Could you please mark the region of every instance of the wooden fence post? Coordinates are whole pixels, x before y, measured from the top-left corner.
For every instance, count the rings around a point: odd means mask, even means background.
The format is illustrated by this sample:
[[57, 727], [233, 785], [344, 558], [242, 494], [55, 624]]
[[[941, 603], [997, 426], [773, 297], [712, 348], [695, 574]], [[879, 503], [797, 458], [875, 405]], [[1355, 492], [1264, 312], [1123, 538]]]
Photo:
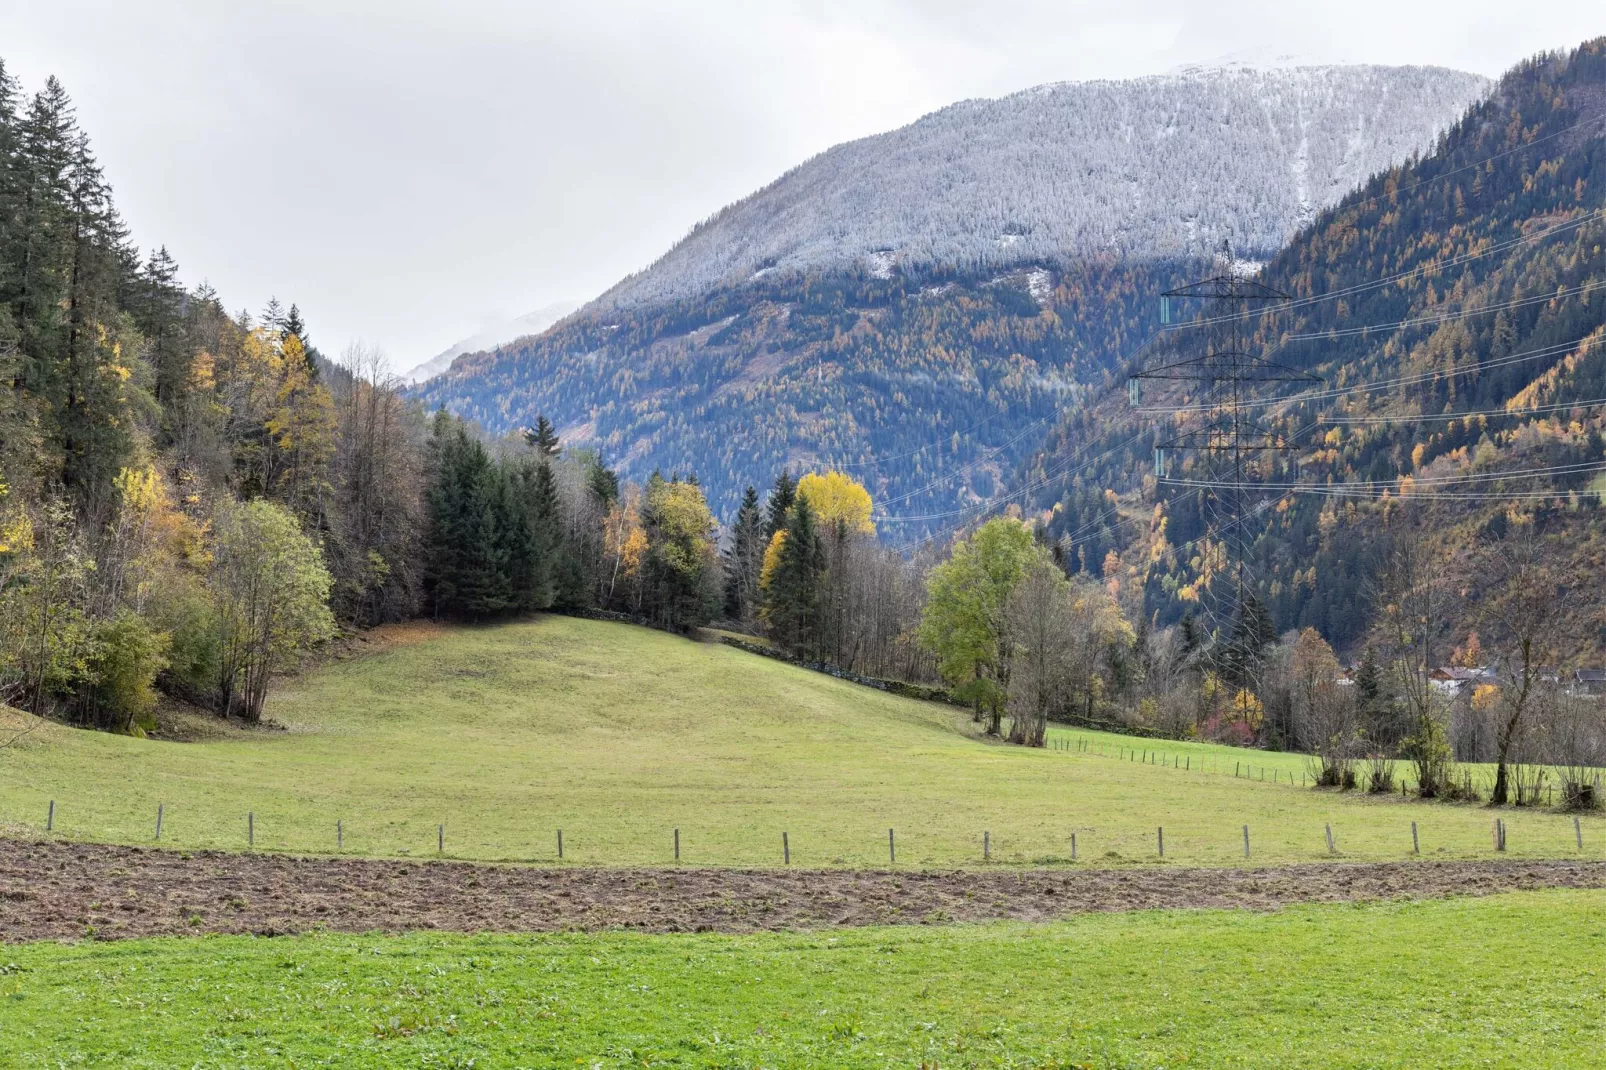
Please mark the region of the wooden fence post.
[[896, 859], [895, 852], [895, 844], [894, 829], [889, 828], [888, 832], [889, 852], [889, 863], [895, 864]]
[[782, 840], [783, 838], [783, 863], [789, 865], [790, 858], [788, 833], [783, 831]]
[[563, 832], [561, 828], [557, 828], [557, 848], [559, 861], [563, 859], [564, 855]]
[[50, 800], [47, 818], [47, 832], [53, 831], [54, 816], [55, 808], [55, 800]]
[[1413, 846], [1413, 854], [1420, 854], [1417, 822], [1411, 821], [1411, 830]]
[[443, 854], [444, 850], [444, 824], [438, 824], [438, 854]]
[[1250, 840], [1249, 827], [1246, 823], [1243, 827], [1243, 833], [1244, 855], [1247, 860], [1250, 856]]
[[990, 859], [990, 831], [984, 831], [984, 863]]
[[1071, 835], [1071, 858], [1073, 862], [1077, 860], [1077, 834], [1073, 832]]
[[677, 862], [680, 860], [680, 833], [678, 828], [675, 828], [673, 833], [674, 847], [674, 857]]
[[1579, 817], [1575, 815], [1574, 820], [1575, 836], [1578, 850], [1583, 851], [1583, 844], [1581, 832], [1581, 826]]
[[1336, 848], [1330, 823], [1325, 826], [1327, 844], [1330, 854], [1336, 854]]
[[343, 851], [343, 821], [337, 818], [337, 851]]
[[1157, 827], [1157, 836], [1158, 856], [1163, 859], [1164, 857], [1164, 844], [1163, 827]]
[[254, 847], [254, 812], [248, 812], [248, 847]]
[[158, 842], [161, 838], [163, 821], [164, 805], [159, 802], [155, 831], [155, 838]]

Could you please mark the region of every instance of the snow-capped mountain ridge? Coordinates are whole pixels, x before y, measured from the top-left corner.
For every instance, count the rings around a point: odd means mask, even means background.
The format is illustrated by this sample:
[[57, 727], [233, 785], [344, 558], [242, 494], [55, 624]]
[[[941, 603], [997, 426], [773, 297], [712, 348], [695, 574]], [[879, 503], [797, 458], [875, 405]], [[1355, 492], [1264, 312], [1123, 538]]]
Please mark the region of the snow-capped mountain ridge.
[[1247, 253], [1271, 253], [1321, 210], [1373, 173], [1430, 147], [1490, 85], [1482, 76], [1440, 68], [1367, 66], [1249, 67], [1235, 63], [1131, 80], [1053, 83], [1000, 98], [958, 102], [897, 130], [836, 146], [794, 168], [769, 185], [701, 223], [651, 267], [624, 280], [592, 306], [622, 308], [690, 297], [761, 274], [859, 265], [866, 272], [991, 269], [1091, 255], [1174, 257], [1204, 254], [1227, 234]]

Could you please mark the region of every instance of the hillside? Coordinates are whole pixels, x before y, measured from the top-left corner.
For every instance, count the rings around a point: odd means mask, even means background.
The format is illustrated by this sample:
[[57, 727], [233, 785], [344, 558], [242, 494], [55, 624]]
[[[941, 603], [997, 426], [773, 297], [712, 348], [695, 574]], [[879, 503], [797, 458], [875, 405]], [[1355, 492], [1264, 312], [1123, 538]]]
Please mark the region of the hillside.
[[718, 505], [728, 510], [746, 483], [766, 484], [783, 465], [834, 463], [861, 467], [890, 513], [914, 517], [986, 498], [1054, 417], [1155, 324], [1152, 312], [1132, 304], [1230, 232], [1246, 255], [1267, 256], [1310, 217], [1369, 175], [1428, 147], [1486, 87], [1478, 76], [1431, 68], [1338, 67], [1285, 70], [1216, 70], [1114, 83], [1071, 83], [950, 107], [902, 129], [833, 148], [702, 224], [649, 269], [624, 281], [553, 332], [470, 358], [417, 393], [500, 432], [547, 414], [574, 443], [599, 446], [631, 475], [695, 469]]
[[[55, 835], [73, 840], [150, 843], [158, 804], [164, 808], [162, 842], [175, 848], [245, 849], [247, 812], [253, 813], [256, 849], [331, 853], [339, 820], [348, 854], [433, 857], [441, 824], [448, 857], [555, 862], [555, 829], [564, 829], [567, 862], [609, 865], [671, 863], [673, 829], [680, 829], [683, 864], [778, 866], [785, 831], [795, 866], [884, 864], [889, 826], [897, 830], [900, 866], [978, 865], [987, 831], [993, 863], [1066, 862], [1076, 832], [1084, 862], [1154, 862], [1154, 828], [1164, 825], [1170, 863], [1229, 864], [1242, 859], [1240, 825], [1253, 826], [1258, 861], [1314, 861], [1328, 856], [1321, 829], [1331, 823], [1349, 859], [1401, 860], [1409, 849], [1408, 822], [1418, 821], [1427, 850], [1447, 859], [1487, 855], [1488, 819], [1481, 811], [1335, 796], [1290, 784], [1306, 759], [1182, 742], [1143, 746], [1150, 763], [1127, 760], [1133, 740], [1076, 733], [1084, 750], [1010, 748], [975, 736], [965, 711], [908, 700], [739, 651], [626, 625], [553, 617], [530, 623], [444, 630], [420, 626], [380, 635], [387, 649], [323, 667], [272, 695], [267, 714], [286, 730], [227, 731], [196, 742], [161, 742], [51, 727], [0, 754], [0, 809], [7, 834], [38, 834], [55, 799]], [[1513, 854], [1539, 858], [1572, 851], [1572, 822], [1557, 813], [1511, 812]], [[1258, 777], [1234, 778], [1240, 762]]]
[[[1606, 90], [1606, 39], [1517, 67], [1430, 155], [1375, 179], [1321, 216], [1267, 263], [1258, 279], [1295, 296], [1289, 308], [1251, 318], [1247, 338], [1253, 354], [1322, 379], [1321, 385], [1260, 390], [1254, 412], [1265, 428], [1297, 445], [1298, 484], [1289, 485], [1290, 469], [1257, 468], [1247, 495], [1264, 508], [1235, 538], [1278, 629], [1311, 626], [1352, 651], [1366, 638], [1370, 622], [1367, 582], [1378, 553], [1399, 530], [1426, 530], [1447, 564], [1444, 655], [1482, 627], [1485, 642], [1501, 629], [1492, 568], [1503, 535], [1533, 521], [1556, 579], [1569, 594], [1558, 606], [1570, 625], [1565, 661], [1597, 659], [1606, 647], [1606, 601], [1588, 581], [1605, 563], [1598, 500], [1606, 424], [1606, 253]], [[1219, 537], [1219, 500], [1204, 453], [1181, 453], [1166, 479], [1155, 482], [1154, 447], [1197, 419], [1169, 408], [1221, 395], [1148, 394], [1137, 410], [1113, 394], [1059, 427], [1048, 450], [1024, 468], [1015, 487], [1032, 493], [1078, 566], [1102, 570], [1114, 550], [1130, 607], [1169, 623], [1210, 601], [1206, 545]], [[1199, 344], [1199, 329], [1173, 332], [1177, 353]], [[1068, 488], [1055, 472], [1078, 472]]]
[[487, 324], [473, 334], [455, 343], [437, 355], [405, 372], [401, 377], [408, 382], [422, 382], [446, 371], [456, 358], [465, 354], [493, 349], [522, 338], [538, 335], [577, 309], [579, 304], [565, 301], [549, 304], [529, 313], [507, 320], [501, 320]]

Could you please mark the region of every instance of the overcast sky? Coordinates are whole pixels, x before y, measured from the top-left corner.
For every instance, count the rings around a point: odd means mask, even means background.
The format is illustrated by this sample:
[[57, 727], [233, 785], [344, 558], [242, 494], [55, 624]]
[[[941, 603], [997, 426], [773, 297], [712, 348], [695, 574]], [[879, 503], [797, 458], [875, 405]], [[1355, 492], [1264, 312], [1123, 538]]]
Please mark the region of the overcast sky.
[[563, 299], [586, 300], [654, 259], [695, 222], [833, 143], [898, 126], [957, 99], [997, 95], [1049, 81], [1130, 77], [1241, 52], [1252, 58], [1290, 52], [1314, 61], [1440, 64], [1495, 75], [1524, 56], [1606, 32], [1599, 0], [1550, 0], [1540, 5], [1474, 0], [1366, 0], [1206, 4], [1183, 0], [705, 0], [701, 3], [624, 0], [259, 0], [0, 0], [0, 55], [31, 92], [52, 72], [68, 87], [140, 246], [168, 245], [189, 283], [210, 280], [230, 307], [259, 309], [270, 295], [301, 304], [316, 342], [331, 354], [357, 338], [384, 348], [398, 368], [410, 367], [488, 323]]

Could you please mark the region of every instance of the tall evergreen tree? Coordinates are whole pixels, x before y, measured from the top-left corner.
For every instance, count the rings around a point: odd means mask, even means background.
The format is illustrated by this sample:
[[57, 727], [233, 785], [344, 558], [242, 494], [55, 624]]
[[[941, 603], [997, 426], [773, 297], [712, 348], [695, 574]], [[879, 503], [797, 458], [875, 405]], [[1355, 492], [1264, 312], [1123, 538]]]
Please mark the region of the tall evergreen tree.
[[806, 499], [798, 497], [787, 515], [786, 524], [766, 590], [766, 618], [773, 637], [787, 649], [806, 656], [818, 656], [821, 635], [821, 597], [826, 565], [825, 549], [818, 530], [815, 514]]
[[784, 469], [777, 477], [766, 502], [767, 516], [765, 531], [766, 544], [779, 531], [785, 527], [796, 496], [796, 483], [788, 470]]
[[750, 485], [746, 489], [731, 529], [731, 537], [725, 559], [725, 613], [733, 620], [750, 621], [757, 607], [758, 581], [766, 544], [763, 535], [763, 521], [756, 489]]
[[527, 444], [535, 450], [541, 458], [555, 458], [561, 449], [560, 440], [551, 422], [543, 415], [538, 415], [536, 425], [532, 428], [524, 428], [523, 435]]

